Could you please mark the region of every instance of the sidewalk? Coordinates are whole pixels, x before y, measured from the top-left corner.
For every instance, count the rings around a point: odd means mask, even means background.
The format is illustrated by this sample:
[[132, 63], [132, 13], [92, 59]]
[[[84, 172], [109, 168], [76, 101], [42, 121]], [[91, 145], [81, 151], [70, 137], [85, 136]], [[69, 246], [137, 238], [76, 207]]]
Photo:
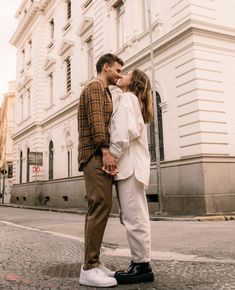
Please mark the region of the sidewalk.
[[[153, 221], [224, 221], [235, 220], [235, 212], [222, 214], [224, 213], [217, 214], [213, 214], [201, 216], [185, 215], [167, 215], [163, 214], [156, 212], [158, 213], [152, 214], [150, 216], [150, 220]], [[10, 204], [0, 204], [0, 207], [7, 207], [18, 208], [29, 209], [47, 211], [66, 213], [76, 214], [83, 215], [87, 212], [76, 208], [56, 208], [41, 206], [26, 205], [9, 203]], [[113, 217], [118, 217], [118, 214], [111, 213], [110, 216]]]

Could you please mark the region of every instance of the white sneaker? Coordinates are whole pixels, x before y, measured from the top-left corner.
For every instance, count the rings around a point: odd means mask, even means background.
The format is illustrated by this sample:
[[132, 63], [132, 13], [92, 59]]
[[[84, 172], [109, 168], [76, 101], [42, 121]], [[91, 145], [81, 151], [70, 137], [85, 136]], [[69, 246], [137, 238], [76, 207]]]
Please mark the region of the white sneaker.
[[112, 287], [117, 285], [117, 283], [116, 279], [112, 277], [108, 277], [100, 268], [96, 267], [89, 270], [84, 270], [82, 265], [81, 269], [79, 281], [80, 284], [83, 285], [97, 287]]
[[106, 276], [110, 277], [114, 277], [115, 273], [115, 271], [112, 271], [106, 267], [102, 264], [100, 264], [99, 267], [100, 270], [105, 273]]

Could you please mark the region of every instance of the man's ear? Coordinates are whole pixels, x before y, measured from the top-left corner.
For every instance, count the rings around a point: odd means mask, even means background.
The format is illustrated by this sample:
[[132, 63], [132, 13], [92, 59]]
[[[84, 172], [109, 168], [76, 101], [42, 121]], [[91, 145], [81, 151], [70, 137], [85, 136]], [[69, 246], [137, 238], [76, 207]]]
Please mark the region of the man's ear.
[[106, 73], [108, 71], [110, 67], [109, 66], [106, 62], [103, 67], [103, 69]]

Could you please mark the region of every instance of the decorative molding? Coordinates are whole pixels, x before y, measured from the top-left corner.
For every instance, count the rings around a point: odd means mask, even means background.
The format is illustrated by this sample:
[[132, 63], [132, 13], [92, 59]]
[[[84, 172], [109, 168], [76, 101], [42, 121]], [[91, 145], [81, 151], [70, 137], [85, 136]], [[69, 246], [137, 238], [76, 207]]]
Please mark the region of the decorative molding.
[[66, 147], [67, 150], [71, 150], [73, 148], [73, 144], [74, 144], [72, 140], [71, 139], [71, 130], [68, 119], [65, 124], [64, 122], [64, 128], [63, 132], [64, 130], [65, 140], [65, 146], [63, 146], [65, 150]]
[[56, 59], [49, 57], [47, 57], [44, 63], [44, 67], [43, 65], [45, 71], [49, 70], [50, 68], [56, 64]]
[[28, 83], [32, 81], [32, 76], [27, 73], [25, 73], [22, 77], [18, 84], [17, 85], [17, 91], [21, 91]]
[[69, 125], [69, 124], [68, 120], [65, 124], [64, 122], [64, 130], [65, 138], [69, 138], [71, 135], [70, 131], [71, 129]]
[[50, 104], [43, 109], [46, 111], [48, 111], [54, 107], [55, 107], [55, 104]]
[[25, 31], [30, 27], [31, 27], [30, 23], [34, 18], [36, 14], [40, 11], [40, 5], [38, 2], [34, 2], [29, 9], [27, 13], [20, 23], [15, 32], [10, 40], [10, 43], [16, 46], [19, 40], [22, 36]]
[[51, 2], [53, 1], [51, 0], [41, 0], [40, 3], [40, 9], [44, 11], [50, 3]]
[[81, 36], [89, 29], [92, 28], [94, 22], [92, 17], [88, 17], [84, 16], [79, 26], [77, 33], [80, 37]]
[[60, 97], [60, 100], [63, 100], [73, 95], [73, 93], [74, 92], [70, 91], [64, 94]]
[[64, 54], [74, 46], [74, 41], [69, 40], [65, 39], [64, 39], [61, 44], [58, 50], [58, 55], [61, 56]]
[[72, 140], [70, 139], [66, 141], [66, 148], [67, 150], [71, 150], [72, 149], [74, 144]]
[[[200, 21], [191, 20], [187, 20], [178, 27], [170, 31], [164, 35], [160, 38], [153, 42], [154, 54], [160, 54], [168, 48], [185, 38], [191, 36], [196, 33], [207, 37], [209, 36], [214, 38], [227, 40], [235, 42], [235, 29], [229, 29], [225, 32], [222, 33], [217, 31], [223, 26], [217, 25], [212, 24], [206, 27], [204, 22]], [[141, 50], [136, 52], [136, 54], [132, 56], [128, 56], [125, 65], [125, 69], [127, 70], [135, 66], [139, 66], [141, 62], [142, 63], [146, 61], [149, 56], [149, 46], [147, 46]], [[168, 56], [164, 59], [164, 63], [168, 59], [172, 59], [173, 55], [177, 55], [180, 51], [176, 51]], [[140, 37], [141, 38], [145, 37], [149, 32], [147, 29]], [[120, 53], [123, 51], [113, 52], [121, 57]], [[201, 23], [203, 27], [198, 28]], [[196, 43], [191, 43], [190, 46]], [[226, 28], [223, 25], [224, 30]], [[214, 27], [217, 30], [213, 30]], [[222, 48], [221, 46], [216, 48]]]
[[[36, 1], [33, 2], [26, 14], [21, 21], [19, 25], [13, 35], [11, 39], [10, 38], [10, 43], [16, 47], [19, 40], [25, 32], [25, 31], [31, 27], [31, 23], [37, 14], [43, 12], [46, 8], [53, 0], [41, 0], [40, 2]], [[18, 17], [21, 10], [25, 5], [26, 4], [26, 0], [23, 0], [23, 1], [17, 11], [15, 16]]]
[[16, 12], [15, 17], [19, 17], [20, 13], [21, 15], [22, 10], [25, 6], [26, 5], [28, 0], [22, 0], [20, 5]]

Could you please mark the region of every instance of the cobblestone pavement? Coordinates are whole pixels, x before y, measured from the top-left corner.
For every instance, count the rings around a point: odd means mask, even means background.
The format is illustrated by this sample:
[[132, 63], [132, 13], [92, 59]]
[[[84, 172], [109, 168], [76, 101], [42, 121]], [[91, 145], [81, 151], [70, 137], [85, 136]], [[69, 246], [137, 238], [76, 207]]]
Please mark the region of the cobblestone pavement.
[[[10, 223], [0, 222], [0, 289], [24, 290], [31, 289], [53, 289], [73, 290], [77, 289], [82, 290], [94, 289], [96, 288], [80, 286], [78, 281], [80, 268], [83, 257], [83, 245], [81, 241], [64, 236], [25, 227], [15, 226]], [[153, 289], [164, 290], [184, 290], [188, 289], [229, 290], [235, 289], [235, 263], [223, 262], [204, 262], [186, 261], [182, 262], [176, 261], [163, 261], [153, 260], [152, 264], [155, 274], [155, 282], [146, 284], [123, 285], [111, 289], [119, 289], [136, 290], [140, 289], [147, 290]], [[129, 258], [107, 255], [102, 250], [102, 262], [114, 270], [125, 267], [129, 262]]]

